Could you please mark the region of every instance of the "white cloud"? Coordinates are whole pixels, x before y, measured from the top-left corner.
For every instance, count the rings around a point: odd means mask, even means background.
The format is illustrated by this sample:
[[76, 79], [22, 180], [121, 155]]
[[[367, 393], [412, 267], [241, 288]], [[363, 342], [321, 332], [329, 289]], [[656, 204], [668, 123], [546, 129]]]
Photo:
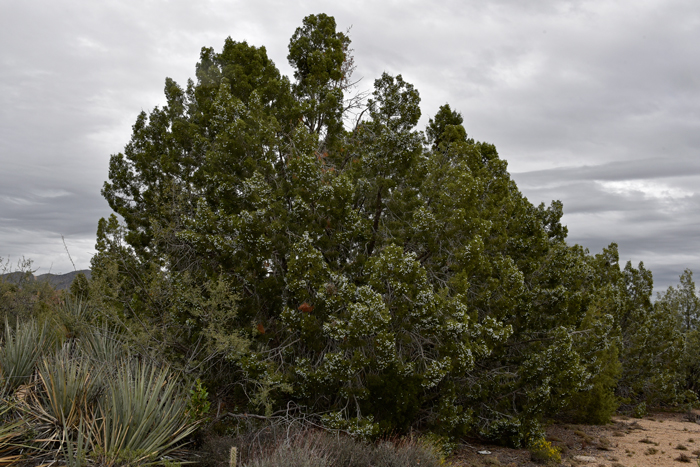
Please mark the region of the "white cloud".
[[683, 188], [671, 186], [667, 184], [651, 180], [625, 180], [623, 181], [597, 181], [603, 190], [612, 193], [627, 195], [640, 193], [647, 198], [668, 199], [687, 198], [693, 196], [694, 192]]
[[71, 195], [71, 192], [64, 189], [37, 189], [32, 193], [36, 196], [40, 198], [56, 198]]

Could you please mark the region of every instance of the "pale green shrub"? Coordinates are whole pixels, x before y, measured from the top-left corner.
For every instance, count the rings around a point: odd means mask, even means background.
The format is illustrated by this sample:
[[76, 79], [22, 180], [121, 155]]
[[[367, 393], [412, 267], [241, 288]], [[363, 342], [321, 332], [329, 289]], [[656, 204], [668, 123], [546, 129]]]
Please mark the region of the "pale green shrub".
[[35, 321], [17, 322], [13, 329], [6, 321], [0, 349], [0, 380], [2, 392], [6, 397], [22, 385], [27, 383], [34, 372], [37, 362], [51, 342], [47, 335], [47, 329], [45, 325], [39, 325]]
[[90, 428], [92, 441], [101, 462], [109, 464], [116, 463], [131, 465], [153, 463], [156, 459], [173, 451], [189, 435], [195, 430], [196, 424], [189, 421], [186, 412], [188, 399], [180, 387], [180, 381], [166, 368], [158, 368], [152, 364], [140, 362], [130, 362], [120, 365], [115, 374], [109, 378], [107, 391], [100, 402], [96, 421]]

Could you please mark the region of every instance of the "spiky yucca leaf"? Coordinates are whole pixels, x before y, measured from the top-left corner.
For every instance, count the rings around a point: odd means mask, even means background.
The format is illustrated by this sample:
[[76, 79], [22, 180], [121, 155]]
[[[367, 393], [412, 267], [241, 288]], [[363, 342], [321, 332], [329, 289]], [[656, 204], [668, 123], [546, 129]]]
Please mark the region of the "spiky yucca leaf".
[[70, 439], [83, 419], [92, 417], [102, 385], [99, 368], [81, 354], [75, 344], [68, 342], [51, 357], [45, 357], [37, 366], [37, 381], [29, 399], [25, 404], [26, 410], [32, 417], [35, 427], [45, 445], [58, 442], [60, 447]]
[[50, 343], [47, 332], [46, 325], [40, 325], [33, 321], [17, 323], [14, 329], [6, 322], [4, 335], [0, 349], [0, 377], [2, 394], [9, 395], [20, 386], [26, 384], [34, 372], [37, 362]]
[[101, 327], [93, 327], [87, 332], [83, 333], [80, 339], [80, 346], [85, 356], [96, 362], [104, 363], [105, 362], [114, 363], [128, 356], [123, 343], [119, 340], [117, 332], [107, 326]]
[[179, 383], [167, 368], [158, 368], [154, 365], [141, 362], [134, 362], [120, 367], [114, 376], [110, 378], [108, 391], [100, 405], [100, 414], [95, 427], [95, 447], [104, 458], [102, 462], [108, 465], [121, 464], [146, 464], [154, 462], [159, 457], [171, 452], [190, 434], [195, 430], [196, 424], [189, 422], [186, 412], [188, 399], [184, 393], [178, 389]]
[[90, 330], [89, 317], [90, 305], [88, 301], [83, 299], [68, 296], [63, 299], [60, 305], [55, 311], [54, 320], [61, 331], [64, 338], [69, 339], [78, 338]]
[[11, 406], [4, 400], [0, 400], [0, 466], [4, 466], [9, 465], [19, 460], [22, 456], [20, 449], [25, 446], [19, 444], [26, 432], [26, 426], [22, 420], [17, 420], [10, 417]]
[[91, 449], [92, 444], [89, 435], [90, 431], [87, 427], [91, 424], [94, 424], [94, 419], [88, 420], [81, 419], [77, 431], [76, 435], [74, 440], [69, 440], [61, 446], [61, 453], [66, 466], [67, 467], [83, 467], [88, 465], [88, 455]]

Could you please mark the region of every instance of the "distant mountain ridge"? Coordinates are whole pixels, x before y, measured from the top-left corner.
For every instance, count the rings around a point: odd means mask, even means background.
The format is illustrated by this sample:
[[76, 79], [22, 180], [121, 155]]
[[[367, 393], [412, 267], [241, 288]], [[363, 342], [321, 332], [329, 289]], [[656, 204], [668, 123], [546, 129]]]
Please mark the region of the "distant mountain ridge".
[[[68, 289], [75, 278], [79, 273], [83, 273], [89, 280], [91, 277], [91, 270], [87, 269], [83, 270], [74, 271], [64, 274], [55, 274], [49, 273], [37, 275], [38, 276], [31, 275], [31, 280], [47, 282], [55, 288], [55, 289], [60, 290]], [[25, 277], [25, 274], [21, 272], [13, 272], [0, 275], [0, 280], [17, 283]]]

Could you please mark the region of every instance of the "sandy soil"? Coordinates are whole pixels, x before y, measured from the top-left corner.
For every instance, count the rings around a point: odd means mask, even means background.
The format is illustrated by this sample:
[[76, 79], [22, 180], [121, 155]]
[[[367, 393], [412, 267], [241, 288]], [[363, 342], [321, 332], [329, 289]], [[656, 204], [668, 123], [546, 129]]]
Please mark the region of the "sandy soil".
[[[684, 414], [657, 414], [651, 417], [634, 421], [618, 419], [611, 431], [610, 439], [614, 447], [614, 455], [619, 458], [618, 463], [627, 466], [679, 466], [685, 463], [697, 464], [700, 451], [700, 425], [690, 421]], [[611, 463], [602, 463], [603, 466]]]
[[[678, 467], [685, 465], [698, 465], [698, 457], [700, 453], [700, 424], [690, 420], [686, 414], [668, 413], [657, 413], [641, 419], [634, 419], [623, 417], [616, 417], [613, 424], [605, 426], [565, 425], [552, 425], [547, 429], [548, 440], [562, 449], [562, 466], [620, 467], [643, 467], [647, 466]], [[517, 467], [538, 465], [531, 462], [527, 451], [482, 445], [465, 445], [454, 460], [456, 465], [465, 466], [500, 466]], [[478, 451], [490, 451], [492, 454], [479, 454]]]

